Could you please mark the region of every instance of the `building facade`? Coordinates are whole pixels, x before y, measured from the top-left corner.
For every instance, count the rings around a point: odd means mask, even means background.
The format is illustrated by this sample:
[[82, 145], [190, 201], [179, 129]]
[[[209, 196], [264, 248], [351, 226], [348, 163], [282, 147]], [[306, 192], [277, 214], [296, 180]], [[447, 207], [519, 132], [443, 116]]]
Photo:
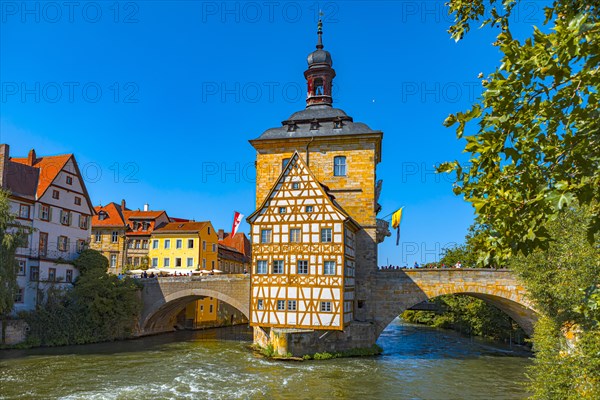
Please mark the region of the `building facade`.
[[[263, 344], [294, 328], [313, 338], [323, 334], [323, 330], [343, 332], [348, 347], [352, 347], [351, 333], [362, 323], [368, 324], [374, 315], [368, 303], [370, 278], [377, 268], [377, 244], [389, 235], [387, 224], [375, 217], [381, 208], [378, 203], [381, 181], [377, 181], [376, 166], [381, 160], [382, 133], [354, 120], [342, 110], [333, 107], [332, 88], [335, 74], [330, 53], [323, 50], [321, 21], [319, 24], [317, 49], [308, 55], [306, 108], [293, 114], [278, 127], [269, 129], [250, 142], [256, 150], [256, 211], [247, 219], [251, 227], [252, 252], [251, 307], [250, 324], [255, 327], [255, 342]], [[319, 340], [308, 339], [307, 343], [315, 343]], [[290, 337], [283, 342], [293, 342]]]
[[202, 270], [213, 270], [218, 269], [218, 257], [217, 234], [209, 221], [202, 222], [172, 222], [152, 231], [148, 255], [151, 268]]
[[126, 248], [125, 265], [129, 268], [137, 269], [142, 267], [145, 268], [150, 266], [149, 252], [150, 248], [150, 238], [155, 229], [164, 226], [169, 223], [169, 218], [166, 212], [161, 210], [155, 211], [149, 209], [149, 205], [145, 204], [143, 210], [130, 210], [126, 209], [123, 214], [128, 227], [126, 234]]
[[62, 287], [69, 286], [79, 273], [71, 263], [88, 245], [91, 232], [91, 220], [94, 210], [75, 158], [72, 154], [38, 157], [35, 150], [31, 150], [26, 158], [10, 158], [9, 145], [1, 144], [0, 149], [1, 187], [9, 192], [11, 209], [17, 217], [17, 221], [31, 230], [26, 247], [18, 249], [17, 254], [19, 268], [17, 281], [19, 289], [15, 299], [14, 311], [30, 310], [43, 301], [46, 291], [51, 287]]
[[238, 232], [234, 235], [226, 233], [221, 228], [218, 232], [218, 259], [219, 269], [225, 273], [233, 273], [237, 274], [248, 273], [250, 269], [251, 259], [251, 245], [248, 239], [244, 233]]
[[126, 263], [127, 250], [126, 245], [126, 234], [128, 230], [128, 226], [123, 215], [124, 204], [120, 205], [112, 202], [104, 206], [96, 206], [94, 209], [96, 214], [92, 219], [92, 230], [90, 244], [90, 248], [99, 251], [106, 257], [109, 262], [109, 272], [116, 274], [121, 273]]

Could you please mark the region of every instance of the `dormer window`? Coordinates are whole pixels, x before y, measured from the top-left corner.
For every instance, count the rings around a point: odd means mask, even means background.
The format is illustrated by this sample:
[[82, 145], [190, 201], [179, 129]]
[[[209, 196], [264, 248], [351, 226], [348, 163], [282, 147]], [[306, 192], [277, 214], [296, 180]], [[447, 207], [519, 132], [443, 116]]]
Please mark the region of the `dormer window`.
[[320, 126], [319, 122], [316, 119], [312, 121], [311, 122], [310, 130], [318, 130]]
[[333, 128], [336, 129], [341, 129], [343, 125], [341, 118], [337, 118], [339, 119], [334, 120]]
[[294, 123], [290, 123], [292, 124], [288, 124], [288, 128], [287, 131], [290, 132], [295, 132], [297, 128], [297, 125]]
[[143, 222], [142, 225], [142, 229], [143, 231], [147, 231], [148, 229], [148, 224], [149, 226], [148, 222]]
[[107, 218], [108, 216], [108, 214], [104, 211], [99, 211], [98, 215], [98, 219], [101, 220], [103, 220]]

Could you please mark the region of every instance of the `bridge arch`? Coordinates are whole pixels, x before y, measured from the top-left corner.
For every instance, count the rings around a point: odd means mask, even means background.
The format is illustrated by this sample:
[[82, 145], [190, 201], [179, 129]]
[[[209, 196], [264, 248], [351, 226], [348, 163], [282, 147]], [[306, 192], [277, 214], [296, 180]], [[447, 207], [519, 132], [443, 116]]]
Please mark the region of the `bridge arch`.
[[533, 332], [533, 327], [537, 318], [537, 313], [531, 303], [526, 296], [526, 290], [516, 280], [509, 271], [484, 270], [480, 269], [467, 270], [463, 270], [379, 271], [377, 279], [378, 293], [376, 305], [376, 331], [377, 338], [390, 323], [404, 311], [418, 304], [440, 296], [454, 294], [467, 295], [480, 299], [502, 311], [510, 317], [530, 336]]
[[145, 311], [145, 316], [141, 324], [142, 331], [146, 333], [164, 331], [164, 324], [173, 318], [184, 306], [192, 301], [205, 297], [211, 297], [230, 305], [243, 313], [247, 319], [249, 316], [249, 308], [247, 304], [243, 304], [240, 300], [218, 291], [203, 288], [197, 289], [185, 289], [169, 294], [162, 299], [155, 302]]

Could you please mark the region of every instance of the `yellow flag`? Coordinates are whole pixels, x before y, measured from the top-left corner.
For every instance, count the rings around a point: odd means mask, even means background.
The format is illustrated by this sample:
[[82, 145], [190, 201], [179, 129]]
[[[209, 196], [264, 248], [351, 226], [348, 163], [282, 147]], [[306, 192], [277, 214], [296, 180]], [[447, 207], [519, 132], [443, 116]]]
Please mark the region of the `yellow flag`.
[[400, 224], [402, 217], [403, 207], [393, 213], [392, 218], [392, 228], [397, 228]]

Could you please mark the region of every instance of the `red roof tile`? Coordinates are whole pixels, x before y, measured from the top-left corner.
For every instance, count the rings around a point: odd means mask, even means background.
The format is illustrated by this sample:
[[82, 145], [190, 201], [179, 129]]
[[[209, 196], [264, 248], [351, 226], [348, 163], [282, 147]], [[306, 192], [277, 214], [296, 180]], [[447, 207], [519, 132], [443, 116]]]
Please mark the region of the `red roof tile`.
[[[122, 214], [121, 206], [112, 202], [104, 206], [98, 206], [94, 207], [96, 214], [92, 219], [92, 227], [98, 227], [102, 226], [107, 227], [123, 227], [126, 225], [125, 220]], [[101, 211], [105, 212], [108, 216], [106, 218], [101, 220], [99, 217]]]
[[[49, 156], [39, 157], [35, 159], [32, 166], [39, 169], [40, 172], [37, 187], [37, 198], [40, 199], [68, 161], [74, 155], [70, 154], [64, 154], [66, 155]], [[28, 165], [30, 165], [28, 158], [11, 158], [10, 160], [17, 163]]]
[[241, 232], [237, 232], [233, 237], [229, 234], [225, 233], [224, 239], [218, 241], [218, 243], [235, 249], [240, 252], [246, 256], [251, 256], [251, 246], [249, 241], [245, 234]]

